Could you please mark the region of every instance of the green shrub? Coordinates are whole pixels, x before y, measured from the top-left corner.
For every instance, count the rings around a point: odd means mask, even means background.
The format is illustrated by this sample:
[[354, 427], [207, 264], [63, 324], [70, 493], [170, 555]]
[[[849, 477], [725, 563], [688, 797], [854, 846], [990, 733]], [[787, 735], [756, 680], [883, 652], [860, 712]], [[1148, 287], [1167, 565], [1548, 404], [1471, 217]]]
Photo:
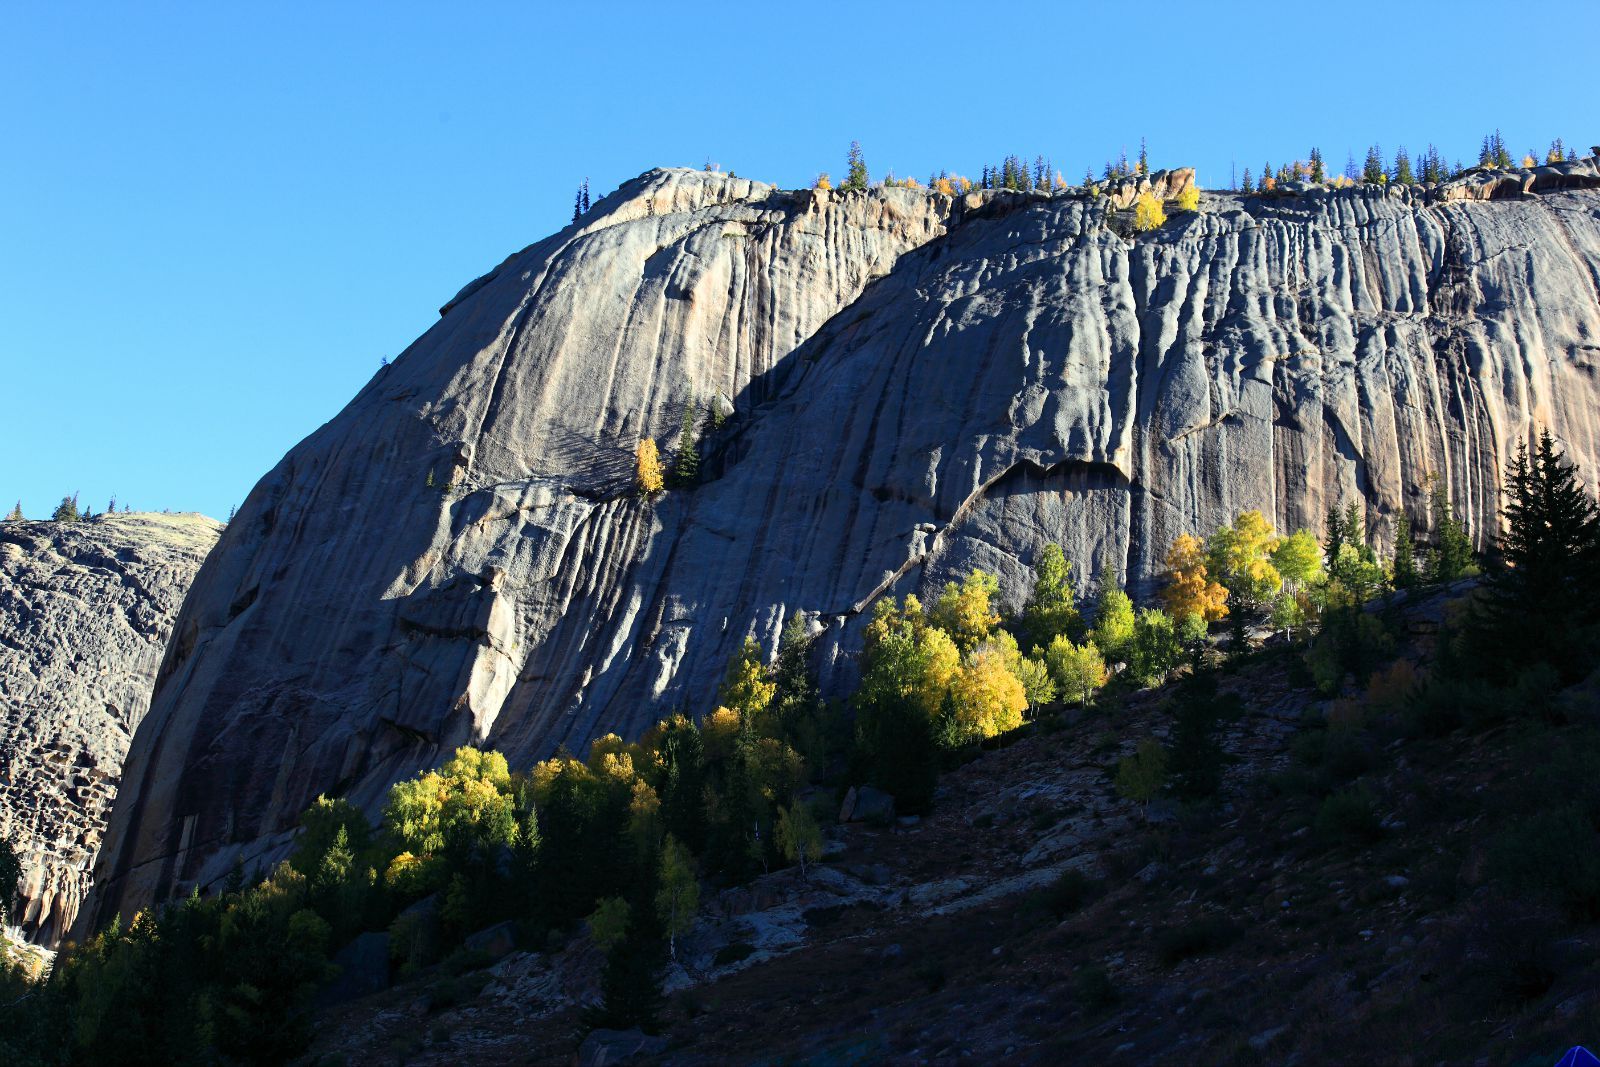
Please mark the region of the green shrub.
[[1093, 1011], [1113, 1005], [1120, 997], [1114, 983], [1105, 967], [1098, 965], [1090, 965], [1079, 971], [1075, 981], [1075, 989], [1079, 1003], [1087, 1010]]
[[1574, 922], [1600, 920], [1600, 838], [1593, 820], [1577, 803], [1542, 811], [1512, 823], [1493, 843], [1490, 854], [1490, 875], [1505, 886], [1535, 893], [1560, 906]]
[[1383, 835], [1374, 795], [1366, 783], [1359, 783], [1326, 797], [1318, 810], [1314, 824], [1317, 835], [1330, 843], [1372, 844]]
[[1058, 920], [1063, 919], [1079, 910], [1099, 894], [1102, 885], [1075, 868], [1065, 871], [1051, 883], [1037, 891], [1032, 901], [1049, 915]]
[[1164, 965], [1171, 966], [1185, 959], [1217, 952], [1232, 944], [1242, 934], [1238, 925], [1222, 916], [1205, 916], [1189, 922], [1168, 928], [1158, 935], [1156, 948], [1158, 957]]

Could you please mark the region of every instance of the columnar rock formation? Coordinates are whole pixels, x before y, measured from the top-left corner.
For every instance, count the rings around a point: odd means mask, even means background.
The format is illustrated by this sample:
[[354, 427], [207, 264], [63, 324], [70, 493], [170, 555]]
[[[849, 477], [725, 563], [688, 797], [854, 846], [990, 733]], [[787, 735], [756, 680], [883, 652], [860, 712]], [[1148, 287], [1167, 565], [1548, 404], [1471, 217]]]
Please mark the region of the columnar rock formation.
[[131, 737], [145, 713], [172, 624], [193, 577], [217, 539], [221, 524], [199, 515], [119, 514], [76, 523], [12, 521], [0, 523], [0, 836], [16, 847], [24, 869], [21, 927], [27, 938], [50, 948], [69, 929], [84, 897]]
[[[1441, 189], [1312, 189], [1270, 198], [1210, 195], [1154, 233], [1134, 235], [1126, 210], [1133, 186], [1084, 195], [789, 192], [712, 174], [655, 170], [624, 186], [576, 225], [511, 257], [447, 304], [442, 320], [259, 483], [195, 585], [129, 760], [104, 859], [100, 919], [278, 854], [298, 812], [322, 790], [375, 807], [388, 783], [470, 741], [497, 746], [522, 763], [606, 731], [635, 732], [674, 705], [704, 711], [729, 654], [747, 634], [771, 649], [785, 620], [799, 613], [823, 632], [818, 659], [834, 686], [847, 682], [863, 612], [878, 595], [924, 589], [981, 564], [1018, 600], [1037, 546], [1058, 540], [1084, 576], [1106, 568], [1148, 592], [1169, 540], [1259, 506], [1283, 528], [1318, 523], [1328, 505], [1362, 501], [1380, 543], [1403, 507], [1426, 534], [1425, 489], [1437, 477], [1480, 536], [1495, 524], [1497, 475], [1511, 447], [1547, 425], [1589, 473], [1600, 459], [1600, 193], [1592, 160], [1555, 169], [1562, 181], [1479, 199]], [[643, 501], [630, 488], [633, 448], [645, 434], [669, 447], [688, 403], [731, 405], [734, 414], [703, 441], [705, 484]], [[1175, 197], [1193, 178], [1186, 170], [1150, 178], [1157, 194]]]

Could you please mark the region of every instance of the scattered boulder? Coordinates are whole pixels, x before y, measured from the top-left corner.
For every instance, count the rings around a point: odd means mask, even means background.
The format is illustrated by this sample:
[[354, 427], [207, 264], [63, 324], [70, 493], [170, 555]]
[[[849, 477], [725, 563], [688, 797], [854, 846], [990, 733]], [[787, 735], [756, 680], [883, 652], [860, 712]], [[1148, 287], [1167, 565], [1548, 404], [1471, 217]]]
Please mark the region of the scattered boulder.
[[340, 968], [340, 972], [318, 998], [322, 1004], [335, 1004], [380, 992], [389, 986], [390, 961], [389, 936], [386, 932], [367, 932], [358, 936], [335, 955], [332, 962]]
[[659, 1056], [666, 1048], [667, 1042], [664, 1037], [646, 1035], [640, 1031], [593, 1030], [581, 1043], [575, 1062], [578, 1067], [611, 1067], [616, 1064], [645, 1062]]
[[492, 961], [499, 960], [512, 952], [516, 946], [514, 922], [507, 920], [478, 931], [466, 937], [462, 946], [470, 951], [481, 952]]
[[856, 800], [850, 814], [850, 822], [877, 822], [881, 824], [894, 821], [894, 798], [879, 789], [873, 789], [868, 785], [862, 785], [861, 789], [855, 790]]

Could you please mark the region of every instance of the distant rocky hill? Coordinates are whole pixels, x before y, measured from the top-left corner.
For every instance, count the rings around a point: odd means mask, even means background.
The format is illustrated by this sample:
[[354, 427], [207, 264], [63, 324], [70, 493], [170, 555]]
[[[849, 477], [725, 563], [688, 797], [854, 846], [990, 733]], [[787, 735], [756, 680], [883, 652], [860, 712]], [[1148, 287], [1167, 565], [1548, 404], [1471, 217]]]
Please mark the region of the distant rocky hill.
[[216, 541], [222, 524], [196, 514], [116, 514], [74, 523], [18, 521], [0, 522], [0, 835], [18, 850], [24, 870], [22, 929], [27, 938], [51, 948], [65, 934], [83, 901], [131, 736], [147, 710], [157, 669], [177, 612], [197, 570]]
[[[1402, 509], [1426, 538], [1425, 494], [1436, 477], [1481, 539], [1496, 523], [1499, 476], [1512, 447], [1543, 425], [1587, 473], [1600, 469], [1600, 173], [1593, 158], [1509, 175], [1473, 174], [1446, 187], [1282, 188], [1269, 197], [1209, 193], [1154, 233], [1135, 234], [1127, 208], [1139, 185], [1066, 193], [787, 190], [693, 170], [652, 171], [626, 184], [571, 227], [510, 257], [447, 304], [440, 321], [259, 482], [196, 582], [130, 757], [103, 858], [98, 920], [281, 854], [299, 812], [323, 790], [375, 807], [388, 784], [467, 742], [490, 745], [520, 764], [611, 730], [630, 735], [676, 705], [704, 711], [729, 655], [748, 634], [770, 650], [786, 620], [799, 615], [819, 630], [825, 682], [847, 682], [864, 611], [885, 592], [924, 591], [975, 565], [994, 572], [1015, 602], [1041, 543], [1059, 541], [1082, 577], [1105, 569], [1148, 592], [1174, 534], [1213, 529], [1240, 509], [1262, 508], [1280, 528], [1319, 524], [1330, 505], [1364, 503], [1374, 539], [1385, 544]], [[688, 404], [732, 412], [702, 437], [702, 485], [643, 500], [631, 488], [633, 448], [646, 435], [670, 452]], [[1146, 180], [1158, 197], [1177, 197], [1193, 178], [1180, 170]]]

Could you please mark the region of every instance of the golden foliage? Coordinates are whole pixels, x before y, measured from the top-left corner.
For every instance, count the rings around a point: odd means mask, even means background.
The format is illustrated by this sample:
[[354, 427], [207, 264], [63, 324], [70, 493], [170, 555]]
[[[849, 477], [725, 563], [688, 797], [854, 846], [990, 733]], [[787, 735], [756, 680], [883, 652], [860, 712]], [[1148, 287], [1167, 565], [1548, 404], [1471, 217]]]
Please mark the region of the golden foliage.
[[929, 622], [947, 633], [960, 650], [969, 651], [983, 641], [1000, 621], [1000, 615], [993, 609], [992, 600], [998, 593], [998, 578], [979, 569], [973, 569], [960, 583], [948, 582], [929, 612]]
[[636, 450], [636, 483], [639, 490], [647, 495], [659, 492], [664, 486], [664, 471], [661, 463], [657, 446], [653, 439], [648, 437], [641, 440]]
[[707, 760], [715, 763], [725, 761], [732, 753], [737, 742], [742, 720], [738, 711], [720, 706], [702, 721], [701, 727], [702, 737]]
[[1187, 534], [1180, 534], [1174, 541], [1166, 557], [1167, 584], [1160, 594], [1174, 620], [1193, 614], [1208, 623], [1219, 620], [1228, 614], [1226, 603], [1229, 590], [1208, 577], [1205, 547], [1199, 539]]
[[1166, 216], [1161, 203], [1152, 193], [1146, 191], [1137, 198], [1134, 205], [1134, 229], [1139, 232], [1147, 232], [1157, 229], [1166, 222]]
[[813, 187], [820, 190], [831, 190], [833, 187], [830, 176], [827, 172], [823, 172], [818, 175], [813, 184]]
[[936, 182], [933, 189], [938, 193], [947, 196], [955, 196], [955, 190], [949, 178], [941, 177]]
[[746, 637], [739, 650], [729, 663], [726, 674], [717, 697], [719, 704], [752, 718], [754, 725], [759, 725], [759, 719], [776, 693], [776, 683], [769, 678], [769, 672], [760, 646], [752, 637]]
[[1238, 513], [1233, 525], [1220, 527], [1210, 539], [1207, 561], [1210, 571], [1231, 590], [1236, 601], [1249, 605], [1260, 605], [1270, 600], [1281, 587], [1283, 579], [1269, 557], [1279, 548], [1280, 542], [1272, 527], [1257, 509]]
[[992, 737], [1021, 726], [1023, 712], [1028, 705], [1023, 684], [1008, 668], [1001, 650], [992, 645], [978, 650], [969, 664], [960, 671], [949, 689], [957, 721], [967, 735], [983, 738]]
[[1190, 184], [1176, 197], [1176, 205], [1181, 210], [1194, 213], [1198, 208], [1201, 193], [1195, 185]]

